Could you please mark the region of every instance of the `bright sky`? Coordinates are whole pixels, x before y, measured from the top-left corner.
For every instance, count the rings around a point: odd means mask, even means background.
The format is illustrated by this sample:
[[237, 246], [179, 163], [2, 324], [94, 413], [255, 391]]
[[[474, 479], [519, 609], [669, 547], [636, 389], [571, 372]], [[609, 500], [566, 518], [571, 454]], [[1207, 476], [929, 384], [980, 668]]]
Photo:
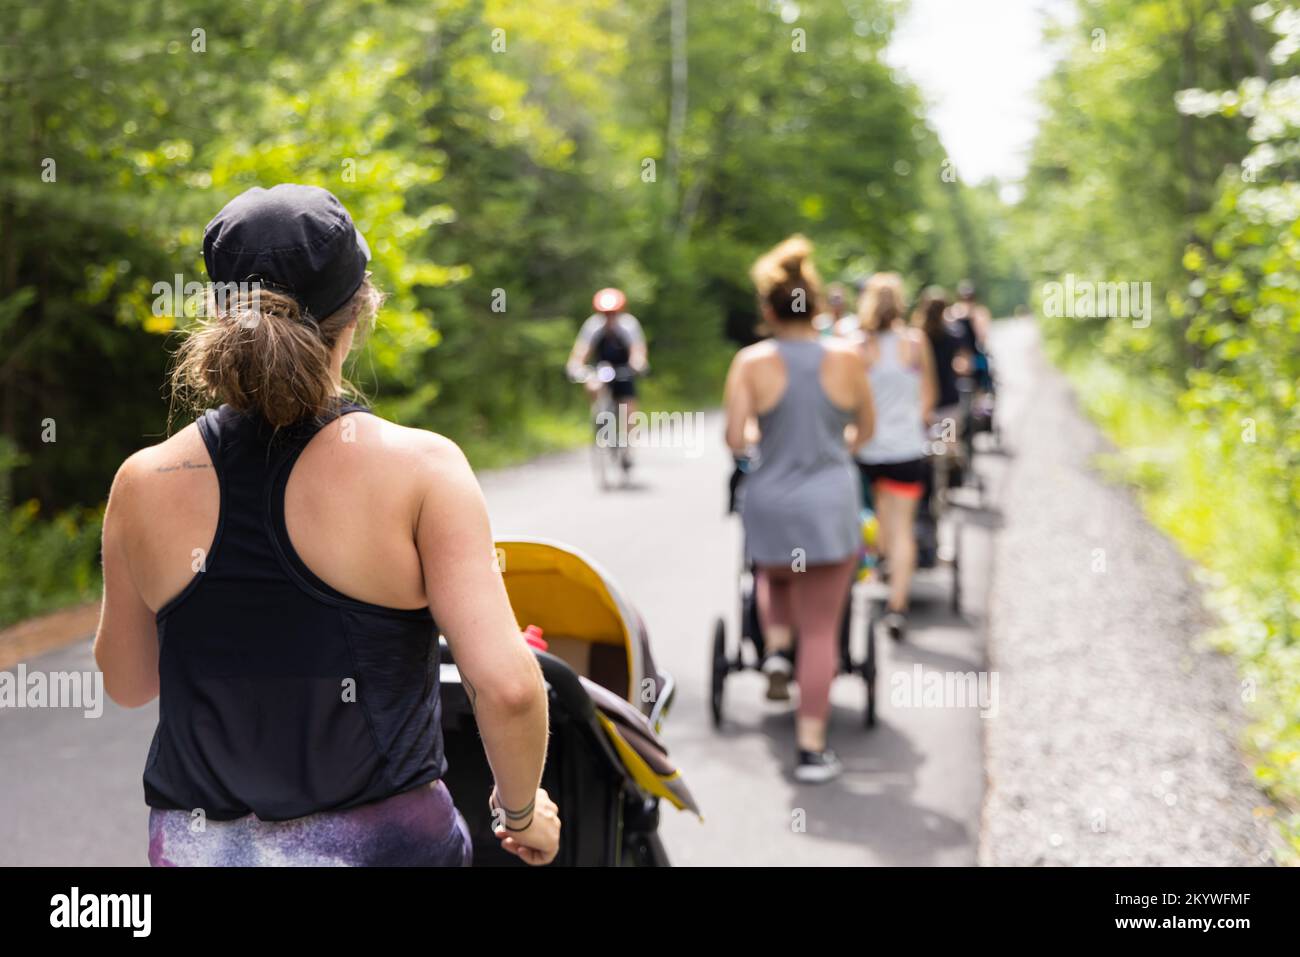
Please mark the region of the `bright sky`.
[[1043, 43], [1042, 32], [1050, 14], [1059, 19], [1068, 15], [1073, 5], [1067, 0], [911, 0], [910, 10], [901, 20], [886, 55], [889, 63], [907, 73], [922, 90], [930, 104], [929, 117], [963, 181], [973, 184], [993, 175], [1003, 180], [1018, 180], [1024, 173], [1037, 121], [1036, 86], [1054, 65], [1054, 53]]

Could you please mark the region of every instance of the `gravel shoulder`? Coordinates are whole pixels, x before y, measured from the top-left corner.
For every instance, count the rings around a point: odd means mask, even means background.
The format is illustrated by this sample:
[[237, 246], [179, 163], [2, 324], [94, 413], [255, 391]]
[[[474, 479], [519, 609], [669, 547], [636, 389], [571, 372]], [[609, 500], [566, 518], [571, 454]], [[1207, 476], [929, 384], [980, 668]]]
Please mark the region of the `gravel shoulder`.
[[988, 641], [989, 666], [1000, 676], [1000, 708], [985, 724], [987, 783], [979, 861], [992, 865], [1256, 865], [1272, 861], [1268, 802], [1253, 785], [1238, 745], [1244, 720], [1234, 662], [1204, 647], [1202, 637], [1210, 623], [1187, 562], [1172, 543], [1147, 522], [1131, 490], [1105, 482], [1091, 464], [1107, 443], [1081, 412], [1066, 380], [1043, 359], [1033, 325], [1015, 322], [1000, 331], [999, 356], [1014, 379], [1005, 383], [1017, 413], [1005, 426], [1009, 456], [995, 496], [1004, 522], [996, 539]]

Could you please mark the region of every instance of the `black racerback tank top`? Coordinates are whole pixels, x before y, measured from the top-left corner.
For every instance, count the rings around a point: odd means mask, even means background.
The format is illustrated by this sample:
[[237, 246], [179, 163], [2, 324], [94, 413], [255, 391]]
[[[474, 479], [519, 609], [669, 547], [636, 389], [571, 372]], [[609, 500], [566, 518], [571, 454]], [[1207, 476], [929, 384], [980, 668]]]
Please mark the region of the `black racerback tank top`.
[[293, 549], [285, 525], [284, 495], [291, 469], [309, 440], [336, 416], [368, 410], [347, 402], [333, 416], [275, 431], [261, 418], [240, 414], [228, 406], [206, 412], [197, 422], [220, 484], [220, 513], [212, 546], [191, 583], [157, 613], [160, 682], [159, 719], [144, 773], [145, 798], [151, 808], [201, 810], [212, 820], [231, 820], [251, 813], [270, 822], [371, 803], [442, 777], [446, 769], [441, 730], [437, 629], [428, 609], [394, 609], [354, 600], [316, 577]]

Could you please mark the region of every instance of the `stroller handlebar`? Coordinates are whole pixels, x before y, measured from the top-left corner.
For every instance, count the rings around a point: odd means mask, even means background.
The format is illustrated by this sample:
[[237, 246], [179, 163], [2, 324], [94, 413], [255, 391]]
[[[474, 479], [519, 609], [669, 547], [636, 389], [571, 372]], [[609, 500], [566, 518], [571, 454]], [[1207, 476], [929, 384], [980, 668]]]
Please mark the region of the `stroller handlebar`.
[[[566, 662], [548, 652], [533, 648], [533, 653], [538, 662], [547, 685], [557, 704], [572, 716], [581, 720], [590, 730], [593, 737], [606, 752], [611, 760], [618, 764], [619, 759], [613, 750], [597, 719], [595, 704], [582, 685], [577, 674]], [[454, 657], [445, 638], [439, 637], [440, 660], [443, 667], [455, 667]]]

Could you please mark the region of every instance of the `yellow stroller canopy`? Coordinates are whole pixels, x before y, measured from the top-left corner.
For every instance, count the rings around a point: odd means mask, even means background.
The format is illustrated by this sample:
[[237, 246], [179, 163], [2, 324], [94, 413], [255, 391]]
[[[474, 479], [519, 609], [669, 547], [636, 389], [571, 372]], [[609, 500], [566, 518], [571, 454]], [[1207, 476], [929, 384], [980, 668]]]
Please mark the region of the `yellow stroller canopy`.
[[[647, 672], [649, 658], [638, 615], [616, 592], [606, 575], [591, 560], [566, 546], [542, 540], [512, 539], [496, 542], [497, 559], [519, 626], [536, 625], [542, 629], [551, 653], [562, 659], [581, 676], [587, 677], [633, 704], [642, 705], [642, 690], [657, 691], [657, 675]], [[656, 682], [655, 686], [643, 684], [646, 680]]]
[[672, 696], [672, 680], [655, 668], [646, 632], [637, 612], [622, 598], [609, 576], [585, 556], [569, 547], [543, 540], [515, 538], [496, 542], [496, 557], [520, 630], [532, 624], [541, 628], [550, 655], [563, 661], [576, 675], [595, 708], [596, 718], [624, 774], [644, 793], [666, 799], [679, 808], [699, 813], [698, 807], [658, 735], [658, 725]]

